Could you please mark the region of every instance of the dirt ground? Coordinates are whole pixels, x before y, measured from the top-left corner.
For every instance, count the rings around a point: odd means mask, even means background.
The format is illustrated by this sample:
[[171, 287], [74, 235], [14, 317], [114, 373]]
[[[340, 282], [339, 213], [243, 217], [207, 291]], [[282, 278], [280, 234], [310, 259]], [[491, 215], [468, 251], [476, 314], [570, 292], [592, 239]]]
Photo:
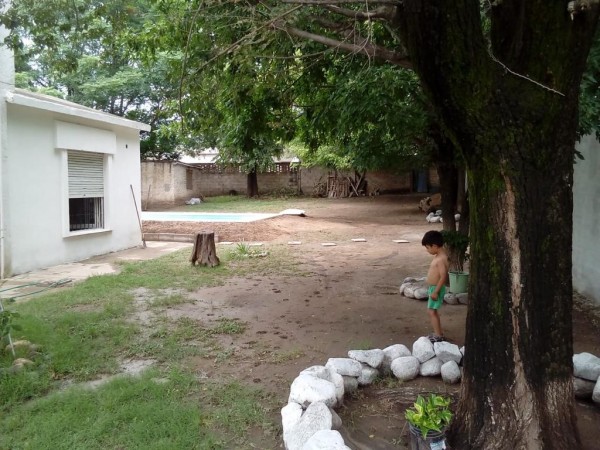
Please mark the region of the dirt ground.
[[[398, 286], [406, 276], [423, 276], [431, 259], [420, 244], [421, 236], [429, 229], [441, 228], [440, 224], [427, 224], [417, 206], [418, 198], [414, 196], [380, 196], [380, 197], [322, 200], [326, 206], [306, 211], [306, 217], [286, 216], [246, 224], [212, 224], [144, 222], [144, 232], [192, 233], [206, 229], [214, 230], [220, 241], [264, 242], [264, 247], [286, 245], [288, 241], [302, 241], [301, 245], [289, 246], [289, 253], [300, 262], [303, 275], [242, 278], [231, 279], [226, 286], [203, 289], [194, 293], [196, 302], [177, 306], [169, 310], [172, 317], [193, 317], [207, 321], [233, 317], [247, 322], [246, 332], [239, 336], [228, 336], [221, 344], [236, 356], [221, 363], [200, 359], [189, 362], [207, 378], [231, 377], [255, 384], [273, 393], [285, 406], [291, 383], [300, 371], [309, 366], [325, 364], [329, 357], [345, 357], [350, 349], [383, 348], [399, 342], [410, 347], [418, 337], [431, 333], [424, 303], [400, 296]], [[414, 400], [418, 392], [443, 392], [456, 396], [459, 388], [445, 386], [440, 379], [419, 379], [402, 385], [386, 379], [366, 389], [362, 389], [338, 411], [344, 423], [342, 433], [348, 446], [354, 449], [391, 449], [406, 448], [408, 438], [402, 413]], [[578, 295], [574, 315], [574, 350], [578, 353], [584, 351], [600, 356], [600, 323], [598, 311]], [[586, 402], [577, 402], [577, 414], [584, 449], [600, 449], [600, 409]], [[441, 316], [446, 338], [460, 346], [464, 344], [466, 305], [443, 305]], [[281, 448], [281, 440], [279, 436], [256, 436], [259, 448]], [[337, 246], [323, 247], [323, 242], [334, 242]], [[367, 242], [352, 242], [352, 238], [365, 238]], [[409, 243], [393, 243], [394, 239], [406, 239]], [[278, 410], [273, 416], [279, 421]]]

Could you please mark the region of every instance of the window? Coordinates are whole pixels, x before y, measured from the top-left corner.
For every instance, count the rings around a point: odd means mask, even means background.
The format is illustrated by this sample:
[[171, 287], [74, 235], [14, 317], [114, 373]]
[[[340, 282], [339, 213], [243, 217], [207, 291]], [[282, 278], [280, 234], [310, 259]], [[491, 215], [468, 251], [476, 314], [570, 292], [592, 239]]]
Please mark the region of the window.
[[68, 180], [69, 202], [69, 231], [77, 231], [104, 228], [104, 155], [100, 153], [68, 151]]

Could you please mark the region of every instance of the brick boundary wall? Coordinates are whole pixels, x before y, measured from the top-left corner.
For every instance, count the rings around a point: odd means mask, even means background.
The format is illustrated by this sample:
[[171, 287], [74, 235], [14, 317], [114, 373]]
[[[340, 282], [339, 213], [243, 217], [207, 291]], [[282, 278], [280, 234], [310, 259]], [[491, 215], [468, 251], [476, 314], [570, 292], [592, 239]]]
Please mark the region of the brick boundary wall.
[[[215, 164], [186, 164], [169, 161], [141, 161], [142, 190], [142, 209], [146, 209], [179, 205], [193, 197], [205, 197], [236, 194], [244, 195], [246, 191], [247, 176], [235, 167], [223, 168]], [[327, 183], [328, 178], [335, 176], [335, 172], [321, 167], [295, 168], [284, 162], [276, 164], [271, 171], [258, 174], [259, 194], [283, 193], [281, 192], [298, 193], [309, 196], [315, 193], [317, 184]], [[366, 174], [367, 194], [406, 193], [413, 192], [414, 176], [412, 172], [398, 174], [382, 171], [371, 171]], [[429, 169], [430, 191], [435, 191], [440, 187], [435, 169]], [[353, 172], [337, 171], [337, 177], [354, 176]]]

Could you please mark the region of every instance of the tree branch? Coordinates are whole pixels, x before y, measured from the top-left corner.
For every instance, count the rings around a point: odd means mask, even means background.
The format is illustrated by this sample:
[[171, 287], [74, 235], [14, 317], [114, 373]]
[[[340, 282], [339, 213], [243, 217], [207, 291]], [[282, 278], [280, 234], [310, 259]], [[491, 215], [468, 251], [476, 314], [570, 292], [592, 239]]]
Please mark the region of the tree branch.
[[383, 6], [376, 9], [372, 11], [358, 11], [350, 9], [340, 7], [332, 5], [325, 5], [324, 8], [334, 13], [347, 17], [354, 19], [371, 20], [381, 19], [389, 21], [393, 20], [395, 12], [393, 7], [387, 6]]
[[342, 4], [375, 4], [396, 5], [400, 5], [401, 1], [399, 0], [281, 0], [281, 3], [295, 4], [299, 4], [313, 6], [333, 5]]
[[337, 48], [344, 51], [354, 54], [361, 54], [405, 68], [412, 69], [412, 64], [406, 53], [395, 52], [367, 42], [360, 44], [350, 43], [337, 40], [288, 26], [280, 22], [272, 24], [275, 28], [294, 36], [320, 43], [329, 47]]

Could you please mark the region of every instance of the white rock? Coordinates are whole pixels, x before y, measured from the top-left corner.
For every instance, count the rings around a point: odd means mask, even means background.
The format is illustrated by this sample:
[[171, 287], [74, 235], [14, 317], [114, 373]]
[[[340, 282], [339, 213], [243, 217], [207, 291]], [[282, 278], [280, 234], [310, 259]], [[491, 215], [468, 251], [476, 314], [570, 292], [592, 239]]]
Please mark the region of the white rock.
[[458, 364], [462, 360], [462, 355], [458, 346], [448, 342], [444, 341], [442, 342], [437, 342], [433, 344], [434, 350], [437, 357], [444, 363], [450, 361], [454, 361]]
[[442, 364], [441, 360], [437, 356], [422, 363], [420, 367], [420, 372], [419, 372], [421, 376], [439, 376], [441, 372], [441, 368]]
[[412, 355], [418, 359], [422, 363], [434, 357], [435, 353], [433, 346], [429, 339], [426, 337], [421, 337], [413, 343], [412, 351]]
[[390, 346], [383, 349], [384, 359], [380, 368], [385, 374], [389, 373], [391, 370], [391, 364], [393, 360], [399, 357], [406, 356], [412, 356], [410, 351], [405, 345], [399, 344], [395, 344]]
[[287, 450], [301, 450], [307, 441], [317, 432], [321, 430], [331, 430], [332, 422], [332, 417], [329, 408], [321, 401], [310, 404], [296, 425], [283, 433], [284, 445]]
[[360, 362], [368, 365], [373, 368], [379, 368], [382, 364], [384, 357], [384, 352], [380, 349], [374, 349], [372, 350], [351, 350], [348, 352], [348, 356], [353, 359]]
[[332, 416], [332, 428], [333, 430], [337, 430], [341, 429], [343, 424], [342, 420], [336, 412], [336, 411], [330, 408], [330, 412]]
[[458, 293], [460, 294], [456, 294], [456, 298], [459, 304], [467, 305], [468, 303], [468, 293]]
[[412, 283], [405, 287], [404, 292], [404, 296], [410, 298], [415, 298], [414, 295], [415, 288], [413, 284]]
[[406, 277], [403, 281], [402, 283], [408, 283], [420, 281], [424, 280], [422, 278], [410, 277]]
[[287, 404], [281, 411], [282, 421], [282, 425], [284, 432], [288, 431], [296, 425], [299, 421], [302, 415], [303, 411], [302, 406], [297, 403], [293, 402]]
[[402, 381], [408, 381], [413, 379], [417, 377], [419, 373], [420, 364], [418, 359], [413, 356], [407, 356], [405, 357], [400, 357], [393, 360], [391, 364], [391, 368], [392, 372], [396, 378]]
[[456, 296], [456, 294], [452, 293], [449, 292], [444, 295], [444, 299], [443, 299], [447, 304], [454, 305], [458, 304], [458, 300]]
[[360, 376], [362, 369], [361, 364], [357, 361], [350, 358], [329, 358], [325, 366], [331, 369], [335, 372], [341, 375], [346, 376]]
[[303, 406], [307, 406], [312, 403], [318, 402], [322, 402], [329, 406], [336, 406], [338, 399], [336, 386], [331, 382], [321, 378], [307, 374], [301, 374], [292, 382], [288, 403], [294, 402]]
[[354, 392], [358, 389], [358, 377], [343, 376], [344, 388], [345, 393], [349, 393], [350, 394]]
[[438, 223], [442, 221], [440, 216], [436, 216], [432, 217], [429, 221], [431, 223]]
[[404, 295], [405, 288], [409, 285], [411, 284], [406, 282], [400, 285], [399, 292], [402, 295]]
[[579, 354], [575, 354], [573, 358], [574, 376], [585, 379], [591, 381], [596, 381], [600, 375], [600, 359], [592, 354], [584, 352]]
[[350, 450], [350, 448], [346, 446], [340, 432], [333, 430], [322, 430], [315, 433], [305, 444], [302, 448], [302, 450]]
[[419, 300], [421, 300], [428, 299], [429, 295], [428, 293], [428, 289], [424, 288], [418, 288], [413, 291], [413, 293], [415, 298]]
[[592, 400], [597, 404], [600, 404], [600, 376], [597, 381], [593, 390], [592, 396]]
[[461, 377], [461, 373], [460, 369], [458, 365], [455, 361], [448, 361], [441, 366], [441, 372], [442, 380], [446, 383], [450, 384], [454, 384], [460, 381]]
[[379, 371], [376, 369], [365, 364], [363, 364], [361, 375], [358, 378], [358, 383], [360, 386], [364, 386], [372, 384], [379, 375]]
[[344, 382], [342, 376], [338, 374], [333, 370], [325, 366], [315, 365], [317, 366], [312, 366], [300, 372], [300, 375], [305, 374], [313, 376], [332, 382], [336, 388], [336, 392], [337, 404], [340, 405], [343, 403], [344, 393]]
[[343, 403], [345, 391], [344, 385], [344, 381], [343, 376], [336, 373], [332, 373], [331, 378], [331, 382], [334, 384], [336, 393], [337, 404], [336, 406], [342, 405]]
[[574, 394], [576, 398], [585, 399], [589, 399], [592, 397], [594, 389], [596, 383], [592, 381], [581, 379], [582, 378], [573, 377], [573, 384]]
[[314, 365], [316, 366], [311, 366], [301, 371], [299, 375], [306, 374], [314, 376], [331, 381], [331, 371], [328, 367], [320, 365]]

